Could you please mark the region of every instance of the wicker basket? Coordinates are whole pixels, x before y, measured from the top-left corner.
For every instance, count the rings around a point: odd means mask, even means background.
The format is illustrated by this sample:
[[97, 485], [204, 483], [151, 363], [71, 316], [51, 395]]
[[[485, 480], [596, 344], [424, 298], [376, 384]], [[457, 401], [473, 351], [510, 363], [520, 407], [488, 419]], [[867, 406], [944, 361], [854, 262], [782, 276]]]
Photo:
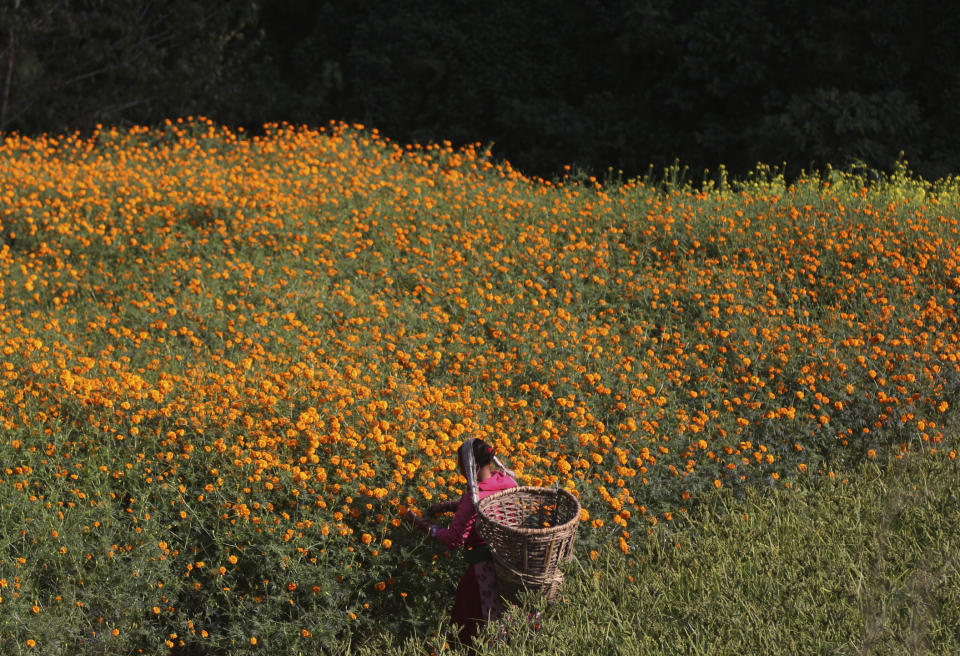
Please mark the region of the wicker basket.
[[478, 529], [491, 550], [501, 594], [510, 600], [523, 590], [538, 592], [551, 599], [558, 594], [563, 582], [563, 575], [558, 565], [572, 558], [573, 543], [580, 518], [580, 505], [577, 499], [565, 489], [523, 486], [502, 490], [478, 501]]

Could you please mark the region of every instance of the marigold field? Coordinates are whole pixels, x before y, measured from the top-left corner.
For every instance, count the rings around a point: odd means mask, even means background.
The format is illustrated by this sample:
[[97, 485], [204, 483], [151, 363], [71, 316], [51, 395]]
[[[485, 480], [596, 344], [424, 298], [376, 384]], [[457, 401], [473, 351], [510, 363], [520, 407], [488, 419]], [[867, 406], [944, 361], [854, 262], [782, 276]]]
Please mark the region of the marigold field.
[[154, 128], [101, 129], [89, 136], [5, 137], [0, 155], [0, 648], [45, 653], [172, 653], [318, 652], [378, 630], [426, 632], [448, 608], [461, 561], [400, 524], [401, 512], [462, 494], [454, 450], [465, 437], [482, 437], [496, 446], [527, 484], [568, 487], [584, 504], [576, 551], [583, 563], [609, 545], [628, 554], [654, 524], [675, 521], [713, 488], [787, 487], [796, 475], [832, 477], [866, 459], [954, 448], [943, 428], [959, 401], [960, 185], [919, 181], [903, 170], [871, 180], [831, 171], [789, 183], [762, 167], [748, 181], [679, 185], [597, 180], [576, 175], [552, 182], [527, 178], [480, 147], [400, 146], [363, 127], [332, 124], [321, 130], [273, 124], [256, 136], [190, 118]]

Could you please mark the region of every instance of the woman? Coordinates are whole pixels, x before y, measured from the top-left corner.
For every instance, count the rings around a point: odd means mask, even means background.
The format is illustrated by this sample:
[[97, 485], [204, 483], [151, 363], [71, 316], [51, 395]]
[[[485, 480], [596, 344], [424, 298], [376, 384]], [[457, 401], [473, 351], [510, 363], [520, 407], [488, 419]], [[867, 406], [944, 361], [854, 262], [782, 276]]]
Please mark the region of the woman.
[[518, 483], [506, 472], [492, 470], [491, 463], [496, 463], [501, 469], [505, 469], [492, 448], [480, 439], [467, 439], [458, 450], [458, 471], [468, 478], [468, 486], [460, 499], [432, 505], [428, 510], [429, 515], [455, 510], [455, 516], [448, 528], [441, 528], [407, 510], [406, 518], [449, 549], [466, 546], [465, 558], [469, 566], [459, 581], [452, 613], [453, 623], [460, 625], [459, 638], [462, 645], [469, 645], [483, 623], [497, 618], [502, 610], [502, 604], [497, 593], [495, 576], [490, 552], [476, 528], [477, 514], [471, 495], [467, 468], [471, 460], [467, 455], [471, 452], [476, 468], [476, 478], [479, 500], [498, 491], [515, 487]]

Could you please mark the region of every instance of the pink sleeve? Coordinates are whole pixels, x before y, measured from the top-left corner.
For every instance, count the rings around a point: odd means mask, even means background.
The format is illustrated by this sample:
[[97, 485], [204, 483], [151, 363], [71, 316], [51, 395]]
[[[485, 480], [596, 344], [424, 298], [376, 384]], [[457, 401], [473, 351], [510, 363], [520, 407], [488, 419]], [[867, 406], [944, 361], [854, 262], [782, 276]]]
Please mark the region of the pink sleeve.
[[448, 528], [439, 528], [434, 538], [448, 548], [456, 548], [462, 546], [466, 541], [476, 522], [476, 514], [472, 500], [465, 494], [459, 501], [454, 518]]

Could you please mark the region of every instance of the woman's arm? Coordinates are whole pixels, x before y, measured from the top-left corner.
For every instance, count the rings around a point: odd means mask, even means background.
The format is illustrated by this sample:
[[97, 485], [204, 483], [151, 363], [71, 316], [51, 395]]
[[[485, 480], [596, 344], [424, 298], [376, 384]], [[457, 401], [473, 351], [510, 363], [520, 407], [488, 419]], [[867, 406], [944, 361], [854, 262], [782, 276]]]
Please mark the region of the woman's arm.
[[450, 500], [431, 505], [428, 509], [427, 514], [432, 515], [448, 512], [455, 511], [458, 505], [458, 500]]
[[463, 545], [469, 536], [475, 524], [477, 515], [472, 500], [465, 494], [458, 503], [455, 515], [450, 525], [446, 528], [438, 528], [431, 532], [433, 537], [448, 548], [457, 548]]

